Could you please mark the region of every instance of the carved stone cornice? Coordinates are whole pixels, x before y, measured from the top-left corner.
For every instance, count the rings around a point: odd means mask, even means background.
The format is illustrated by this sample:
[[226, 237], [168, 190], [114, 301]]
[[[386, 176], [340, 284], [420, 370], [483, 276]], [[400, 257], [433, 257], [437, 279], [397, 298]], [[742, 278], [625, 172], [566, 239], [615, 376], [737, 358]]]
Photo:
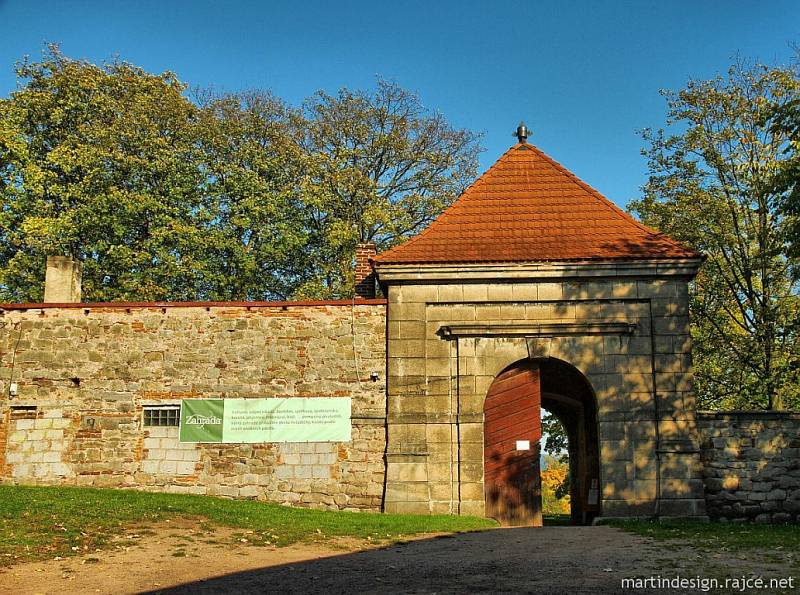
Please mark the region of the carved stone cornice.
[[514, 280], [521, 281], [580, 279], [632, 277], [647, 278], [679, 277], [687, 280], [693, 278], [702, 262], [702, 258], [680, 259], [620, 260], [593, 261], [506, 263], [426, 264], [418, 264], [388, 265], [377, 263], [375, 269], [382, 283], [405, 282], [423, 282], [502, 281]]
[[624, 321], [604, 322], [564, 322], [496, 324], [453, 324], [441, 326], [437, 334], [446, 339], [464, 337], [546, 337], [600, 335], [632, 335], [638, 324]]

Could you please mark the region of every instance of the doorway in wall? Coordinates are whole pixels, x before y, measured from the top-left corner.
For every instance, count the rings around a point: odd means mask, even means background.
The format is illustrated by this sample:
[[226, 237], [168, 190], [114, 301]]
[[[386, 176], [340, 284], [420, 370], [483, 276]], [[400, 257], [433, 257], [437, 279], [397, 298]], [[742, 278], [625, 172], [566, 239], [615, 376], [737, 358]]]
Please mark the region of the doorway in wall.
[[599, 448], [597, 429], [597, 406], [594, 392], [585, 376], [569, 363], [553, 358], [517, 361], [497, 375], [489, 389], [484, 405], [484, 487], [486, 515], [496, 519], [503, 525], [542, 526], [541, 444], [542, 432], [542, 407], [559, 419], [567, 435], [569, 467], [570, 521], [574, 524], [589, 524], [601, 511]]

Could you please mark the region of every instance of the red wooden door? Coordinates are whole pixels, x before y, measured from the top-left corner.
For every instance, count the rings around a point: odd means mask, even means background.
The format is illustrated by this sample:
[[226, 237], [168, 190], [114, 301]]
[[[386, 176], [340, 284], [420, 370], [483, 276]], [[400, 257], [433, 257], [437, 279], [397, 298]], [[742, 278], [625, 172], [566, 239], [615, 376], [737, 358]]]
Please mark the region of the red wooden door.
[[486, 508], [486, 516], [496, 519], [504, 525], [523, 525], [542, 526], [540, 469], [541, 409], [541, 391], [539, 367], [534, 364], [523, 364], [501, 373], [493, 382], [487, 395], [484, 407], [484, 477]]

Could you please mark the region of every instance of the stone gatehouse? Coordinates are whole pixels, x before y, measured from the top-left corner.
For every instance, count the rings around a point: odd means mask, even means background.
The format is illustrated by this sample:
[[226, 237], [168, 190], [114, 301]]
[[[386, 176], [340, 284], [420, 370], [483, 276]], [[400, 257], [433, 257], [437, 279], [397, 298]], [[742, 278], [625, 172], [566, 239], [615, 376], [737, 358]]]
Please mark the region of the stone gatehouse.
[[[540, 409], [559, 417], [569, 436], [573, 521], [586, 523], [599, 516], [706, 516], [703, 473], [692, 385], [687, 288], [702, 257], [642, 225], [522, 138], [512, 147], [422, 234], [380, 255], [359, 251], [357, 299], [337, 302], [80, 304], [68, 290], [48, 304], [3, 304], [0, 334], [0, 478], [6, 482], [112, 486], [265, 499], [289, 504], [393, 512], [491, 515], [511, 524], [538, 524]], [[352, 439], [346, 442], [215, 444], [179, 442], [174, 411], [185, 398], [350, 396]], [[70, 269], [65, 287], [78, 286]], [[386, 299], [373, 299], [376, 284]]]

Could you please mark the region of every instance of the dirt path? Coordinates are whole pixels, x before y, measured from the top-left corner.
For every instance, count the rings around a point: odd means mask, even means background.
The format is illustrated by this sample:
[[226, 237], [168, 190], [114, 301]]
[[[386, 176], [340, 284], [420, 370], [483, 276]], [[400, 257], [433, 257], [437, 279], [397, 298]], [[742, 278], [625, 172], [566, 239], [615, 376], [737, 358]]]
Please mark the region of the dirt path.
[[[381, 547], [362, 542], [296, 545], [284, 548], [256, 547], [242, 541], [242, 534], [219, 528], [213, 535], [192, 530], [187, 524], [144, 537], [124, 536], [108, 550], [67, 559], [23, 564], [0, 571], [0, 592], [20, 594], [121, 593], [161, 592], [174, 593], [453, 593], [507, 592], [524, 593], [620, 593], [622, 577], [675, 576], [729, 577], [762, 574], [767, 577], [786, 577], [798, 572], [787, 560], [767, 553], [762, 556], [699, 552], [689, 547], [655, 542], [608, 527], [548, 527], [541, 529], [503, 529], [451, 536], [437, 536]], [[701, 592], [697, 590], [674, 590], [669, 592]]]
[[247, 533], [226, 528], [215, 528], [212, 532], [195, 528], [196, 522], [178, 520], [170, 522], [158, 535], [148, 530], [132, 530], [116, 539], [103, 550], [68, 558], [20, 564], [7, 568], [0, 568], [0, 593], [29, 594], [74, 594], [97, 593], [110, 594], [141, 593], [226, 575], [299, 562], [307, 562], [357, 549], [360, 544], [342, 542], [336, 545], [305, 544], [279, 548], [254, 546], [247, 542]]

